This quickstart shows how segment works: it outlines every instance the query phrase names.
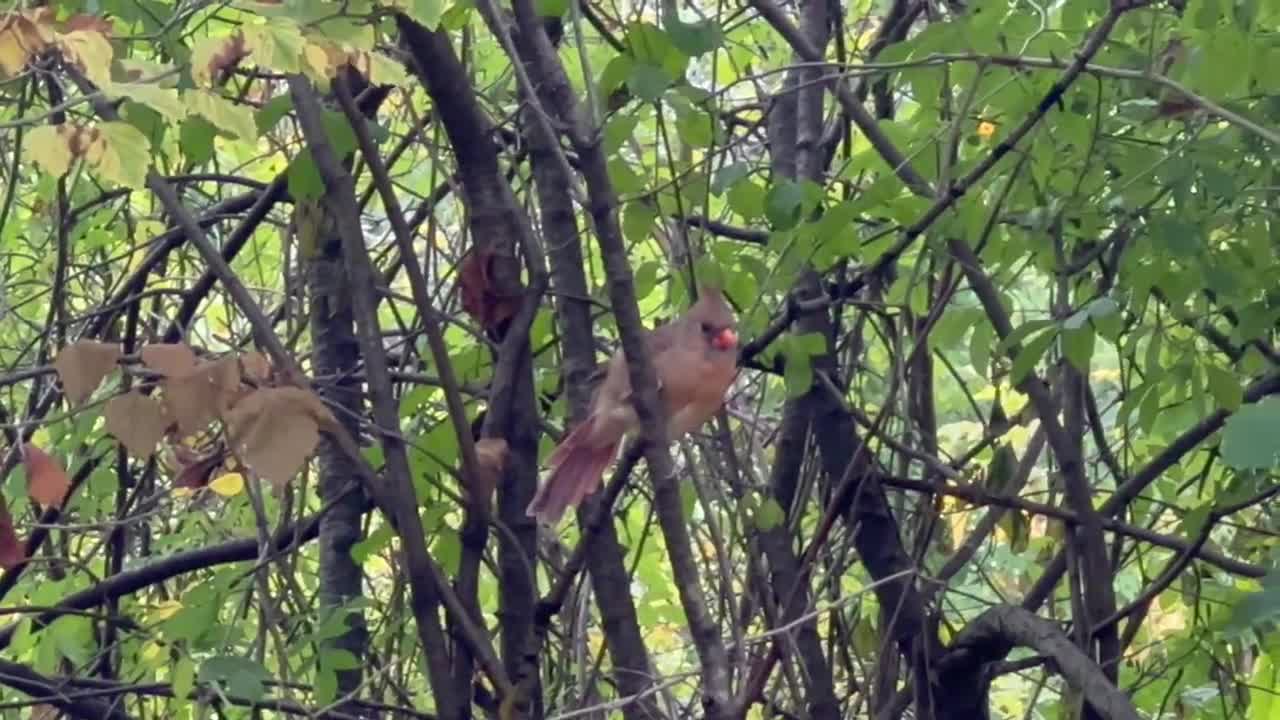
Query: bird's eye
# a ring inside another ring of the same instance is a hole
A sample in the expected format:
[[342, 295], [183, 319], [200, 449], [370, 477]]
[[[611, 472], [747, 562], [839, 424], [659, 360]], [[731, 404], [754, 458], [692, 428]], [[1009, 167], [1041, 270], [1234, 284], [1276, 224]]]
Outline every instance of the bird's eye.
[[713, 330], [712, 326], [708, 323], [704, 322], [700, 324], [702, 332], [710, 334]]

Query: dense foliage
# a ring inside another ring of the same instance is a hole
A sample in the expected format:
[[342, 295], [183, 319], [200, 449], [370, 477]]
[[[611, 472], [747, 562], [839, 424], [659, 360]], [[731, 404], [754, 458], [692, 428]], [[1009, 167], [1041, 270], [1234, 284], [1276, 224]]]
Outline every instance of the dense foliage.
[[[15, 0], [0, 10], [0, 432], [0, 687], [0, 718], [656, 718], [1280, 718], [1276, 485], [1280, 392], [1280, 233], [1280, 3], [1275, 0], [814, 0], [675, 3], [496, 0]], [[642, 331], [683, 311], [700, 286], [722, 286], [739, 313], [740, 373], [717, 419], [669, 445]], [[555, 441], [586, 416], [604, 358], [620, 347], [631, 361], [642, 428], [597, 492], [557, 527], [539, 526], [525, 512]]]

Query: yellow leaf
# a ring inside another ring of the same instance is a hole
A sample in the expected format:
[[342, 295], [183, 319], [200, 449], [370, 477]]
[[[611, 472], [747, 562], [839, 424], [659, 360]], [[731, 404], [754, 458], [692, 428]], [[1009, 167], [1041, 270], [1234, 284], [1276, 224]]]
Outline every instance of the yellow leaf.
[[155, 665], [163, 659], [165, 654], [163, 649], [160, 644], [154, 641], [149, 641], [144, 644], [141, 654], [141, 658], [143, 662], [149, 665]]
[[218, 494], [224, 497], [232, 497], [242, 492], [244, 488], [245, 481], [242, 474], [235, 472], [231, 472], [222, 475], [210, 481], [208, 487]]
[[[29, 130], [25, 145], [29, 158], [51, 175], [61, 178], [70, 168], [73, 156], [69, 146], [57, 126], [43, 125]], [[4, 58], [0, 58], [1, 66]], [[4, 50], [0, 48], [0, 54]]]
[[184, 94], [184, 98], [188, 103], [192, 114], [200, 115], [216, 127], [242, 139], [251, 141], [257, 139], [257, 127], [251, 110], [247, 106], [237, 105], [209, 91], [190, 91]]
[[408, 76], [403, 65], [379, 53], [371, 53], [370, 81], [375, 84], [383, 84], [401, 86], [408, 82]]
[[332, 50], [315, 42], [311, 42], [306, 45], [304, 53], [306, 64], [306, 75], [322, 90], [327, 90], [331, 79], [336, 75], [336, 70], [340, 61], [345, 59], [345, 53]]
[[172, 64], [155, 62], [150, 60], [137, 58], [119, 58], [116, 64], [120, 71], [120, 77], [131, 83], [144, 83], [160, 87], [173, 88], [178, 84], [178, 76]]
[[96, 85], [101, 85], [110, 81], [110, 70], [114, 52], [110, 42], [101, 32], [90, 30], [76, 30], [60, 36], [58, 43], [65, 59], [80, 70], [90, 80]]
[[180, 600], [174, 599], [170, 599], [162, 602], [153, 607], [148, 614], [150, 622], [161, 622], [172, 617], [184, 608], [183, 604]]
[[300, 71], [305, 41], [297, 25], [289, 22], [276, 22], [269, 25], [245, 27], [245, 49], [249, 51], [256, 65], [263, 68], [282, 73], [295, 73]]
[[191, 70], [192, 78], [197, 85], [209, 85], [215, 76], [233, 67], [246, 57], [249, 52], [245, 46], [244, 35], [240, 30], [236, 30], [233, 34], [206, 38], [196, 43], [192, 50], [191, 59]]
[[24, 69], [30, 59], [44, 50], [53, 38], [50, 22], [52, 16], [48, 8], [40, 8], [34, 11], [21, 13], [0, 13], [0, 76], [9, 77], [16, 75]]
[[[98, 126], [103, 142], [103, 151], [95, 166], [103, 177], [126, 187], [141, 189], [145, 187], [147, 171], [151, 163], [151, 149], [149, 139], [134, 126], [123, 122], [104, 122]], [[92, 153], [87, 157], [92, 162]]]
[[148, 106], [170, 119], [176, 121], [184, 119], [188, 113], [189, 109], [174, 89], [163, 88], [158, 85], [149, 83], [112, 83], [101, 86], [104, 92], [113, 97], [123, 97]]

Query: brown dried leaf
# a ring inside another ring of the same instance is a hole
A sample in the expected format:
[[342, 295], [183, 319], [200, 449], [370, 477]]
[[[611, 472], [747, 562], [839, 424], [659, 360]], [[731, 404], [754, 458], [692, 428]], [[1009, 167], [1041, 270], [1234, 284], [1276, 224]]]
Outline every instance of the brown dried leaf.
[[114, 369], [121, 355], [121, 347], [117, 344], [100, 342], [89, 340], [80, 340], [63, 348], [54, 361], [54, 366], [63, 385], [66, 396], [75, 405], [83, 403], [101, 383], [105, 376]]
[[46, 49], [53, 39], [51, 22], [52, 15], [48, 8], [40, 8], [32, 12], [0, 14], [0, 77], [10, 77], [20, 73], [31, 59]]
[[227, 74], [252, 52], [247, 46], [243, 32], [238, 31], [226, 38], [212, 38], [197, 46], [192, 57], [193, 78], [200, 84], [219, 85]]
[[148, 460], [154, 453], [156, 446], [172, 422], [172, 418], [166, 413], [164, 404], [135, 390], [113, 398], [106, 404], [104, 412], [106, 431], [116, 437], [131, 455], [140, 460]]
[[211, 420], [227, 410], [235, 401], [240, 382], [238, 362], [236, 356], [227, 356], [219, 360], [203, 362], [188, 374], [169, 378], [164, 382], [165, 404], [169, 414], [178, 423], [178, 432], [183, 437], [196, 433], [207, 425]]
[[165, 344], [151, 344], [143, 346], [140, 351], [141, 360], [146, 367], [162, 375], [169, 377], [182, 376], [192, 372], [196, 368], [197, 358], [193, 350], [187, 345], [183, 343], [167, 343]]
[[243, 370], [245, 376], [254, 381], [260, 383], [269, 379], [271, 372], [271, 365], [268, 359], [260, 352], [256, 351], [252, 351], [241, 356], [240, 360]]
[[99, 33], [110, 39], [114, 34], [114, 25], [111, 19], [89, 14], [78, 14], [68, 17], [63, 23], [63, 32], [88, 31]]
[[464, 310], [485, 328], [490, 329], [513, 316], [519, 308], [519, 298], [499, 292], [493, 277], [493, 266], [496, 256], [491, 249], [474, 246], [466, 254], [462, 260], [458, 270], [458, 280]]
[[56, 459], [32, 443], [25, 443], [23, 460], [27, 470], [29, 495], [39, 504], [44, 507], [61, 507], [72, 482], [66, 472]]
[[0, 495], [0, 566], [9, 571], [27, 559], [25, 544], [19, 539], [15, 531], [12, 518], [3, 497]]
[[337, 425], [334, 416], [313, 393], [296, 387], [258, 389], [248, 394], [225, 415], [229, 445], [242, 462], [279, 489], [288, 483], [304, 465], [314, 450], [319, 438], [319, 427]]
[[478, 465], [479, 475], [478, 481], [480, 485], [477, 500], [487, 500], [496, 488], [497, 482], [507, 462], [509, 447], [507, 441], [502, 438], [482, 438], [475, 443], [475, 451]]

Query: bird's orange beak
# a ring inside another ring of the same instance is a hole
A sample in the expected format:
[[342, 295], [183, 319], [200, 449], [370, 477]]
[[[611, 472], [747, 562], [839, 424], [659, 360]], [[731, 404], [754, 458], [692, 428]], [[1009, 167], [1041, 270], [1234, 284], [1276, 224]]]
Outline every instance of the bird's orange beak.
[[727, 350], [735, 347], [738, 341], [738, 334], [731, 328], [725, 328], [712, 339], [712, 346], [719, 350]]

